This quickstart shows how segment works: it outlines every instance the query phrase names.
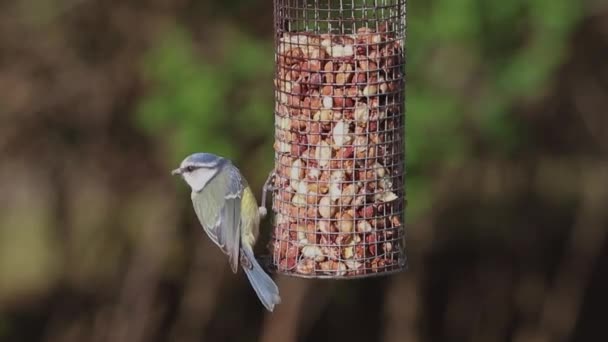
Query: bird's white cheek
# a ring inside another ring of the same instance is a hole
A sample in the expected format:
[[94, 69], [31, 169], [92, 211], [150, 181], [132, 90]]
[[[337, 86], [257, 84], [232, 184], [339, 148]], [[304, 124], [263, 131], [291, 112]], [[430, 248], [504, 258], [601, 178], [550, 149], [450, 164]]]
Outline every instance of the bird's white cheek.
[[203, 169], [199, 169], [192, 172], [184, 174], [184, 179], [194, 191], [198, 191], [202, 189], [209, 181], [213, 175], [213, 171]]

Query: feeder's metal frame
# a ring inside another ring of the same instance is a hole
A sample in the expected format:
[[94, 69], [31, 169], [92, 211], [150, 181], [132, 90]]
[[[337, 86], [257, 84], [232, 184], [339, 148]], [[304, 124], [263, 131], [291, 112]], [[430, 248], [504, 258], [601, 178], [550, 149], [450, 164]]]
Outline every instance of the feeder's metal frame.
[[[397, 228], [398, 236], [390, 241], [399, 241], [399, 262], [384, 270], [376, 272], [367, 271], [362, 274], [341, 275], [333, 274], [324, 274], [317, 270], [311, 274], [305, 274], [280, 269], [274, 261], [273, 243], [282, 242], [275, 237], [276, 222], [273, 222], [273, 236], [270, 242], [270, 255], [263, 258], [266, 266], [271, 272], [294, 277], [310, 279], [337, 279], [348, 280], [392, 275], [406, 271], [408, 267], [406, 248], [405, 210], [407, 202], [406, 197], [405, 175], [406, 169], [405, 142], [406, 133], [405, 114], [405, 73], [406, 55], [405, 51], [406, 29], [406, 0], [365, 0], [359, 1], [335, 0], [273, 0], [274, 4], [275, 49], [278, 47], [281, 33], [303, 33], [307, 32], [337, 34], [356, 33], [356, 23], [367, 22], [383, 23], [389, 22], [397, 27], [392, 33], [396, 33], [400, 37], [394, 41], [400, 41], [402, 47], [400, 64], [401, 72], [400, 87], [392, 93], [401, 100], [399, 117], [400, 125], [392, 130], [402, 133], [403, 144], [396, 146], [391, 156], [401, 160], [402, 165], [398, 163], [394, 164], [402, 170], [402, 174], [394, 177], [403, 177], [402, 184], [398, 187], [400, 191], [399, 200], [404, 203], [398, 206], [399, 210], [398, 214], [401, 220], [401, 226]], [[270, 173], [264, 186], [262, 200], [263, 212], [266, 213], [266, 192], [271, 192], [273, 201], [271, 208], [274, 214], [278, 214], [274, 199], [277, 194], [278, 187], [272, 185], [272, 180], [277, 177], [276, 168], [279, 163], [279, 156], [275, 155], [275, 168]], [[345, 10], [355, 10], [380, 12], [398, 10], [393, 16], [366, 18], [361, 19], [353, 18], [346, 18], [342, 16], [346, 3], [351, 3]], [[318, 14], [324, 11], [329, 15], [333, 12], [339, 12], [340, 16], [336, 18], [321, 19]], [[304, 10], [304, 17], [291, 18], [288, 12], [294, 10]], [[274, 68], [275, 80], [280, 80], [278, 64]], [[308, 19], [307, 14], [310, 9], [314, 9], [315, 17]], [[328, 31], [322, 31], [318, 25], [324, 23], [328, 25]], [[331, 3], [340, 5], [338, 9], [331, 9]], [[277, 64], [280, 56], [275, 51], [275, 62]], [[350, 22], [352, 26], [352, 31], [347, 30], [346, 25]], [[309, 20], [313, 20], [314, 28], [309, 27]], [[381, 131], [378, 127], [378, 132], [388, 134], [389, 130]], [[303, 23], [297, 21], [305, 21], [304, 27], [297, 27]], [[391, 209], [391, 214], [377, 217], [389, 217], [393, 214]], [[366, 249], [369, 243], [363, 243]], [[277, 95], [281, 90], [274, 90]], [[356, 3], [364, 3], [357, 7]], [[337, 159], [342, 162], [347, 159]], [[324, 4], [328, 8], [321, 8]], [[386, 228], [374, 228], [385, 230]], [[300, 261], [296, 259], [296, 265]], [[320, 245], [314, 243], [310, 245]]]

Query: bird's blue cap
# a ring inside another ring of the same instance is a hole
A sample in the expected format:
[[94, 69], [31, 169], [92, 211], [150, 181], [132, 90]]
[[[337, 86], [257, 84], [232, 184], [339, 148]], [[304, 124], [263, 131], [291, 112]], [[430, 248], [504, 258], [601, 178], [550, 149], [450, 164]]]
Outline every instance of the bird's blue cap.
[[224, 159], [216, 155], [209, 153], [194, 153], [185, 158], [181, 163], [179, 168], [172, 171], [172, 175], [182, 174], [187, 167], [204, 168], [208, 168], [217, 167]]

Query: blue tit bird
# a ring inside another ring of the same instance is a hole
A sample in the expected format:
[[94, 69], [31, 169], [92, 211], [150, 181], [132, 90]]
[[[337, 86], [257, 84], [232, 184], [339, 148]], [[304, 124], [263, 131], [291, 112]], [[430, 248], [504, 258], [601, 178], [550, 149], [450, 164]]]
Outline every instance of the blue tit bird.
[[185, 158], [177, 169], [172, 171], [172, 175], [181, 175], [192, 189], [191, 196], [194, 210], [204, 230], [212, 241], [226, 254], [232, 271], [236, 273], [240, 264], [263, 305], [272, 313], [275, 305], [279, 304], [281, 300], [277, 286], [269, 275], [261, 268], [254, 255], [253, 248], [259, 234], [260, 219], [266, 215], [266, 206], [259, 207], [252, 191], [245, 179], [230, 160], [208, 153], [195, 153]]

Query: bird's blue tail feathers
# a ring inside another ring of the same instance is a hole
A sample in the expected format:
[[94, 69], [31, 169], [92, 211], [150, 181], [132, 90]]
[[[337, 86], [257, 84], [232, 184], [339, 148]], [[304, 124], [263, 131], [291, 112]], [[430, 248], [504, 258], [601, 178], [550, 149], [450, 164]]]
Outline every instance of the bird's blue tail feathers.
[[247, 267], [248, 265], [243, 264], [243, 268], [251, 284], [263, 305], [271, 312], [274, 310], [274, 306], [280, 303], [281, 299], [279, 295], [279, 291], [277, 286], [272, 279], [263, 269], [256, 259], [251, 249], [244, 246], [241, 250], [244, 256], [252, 267]]

